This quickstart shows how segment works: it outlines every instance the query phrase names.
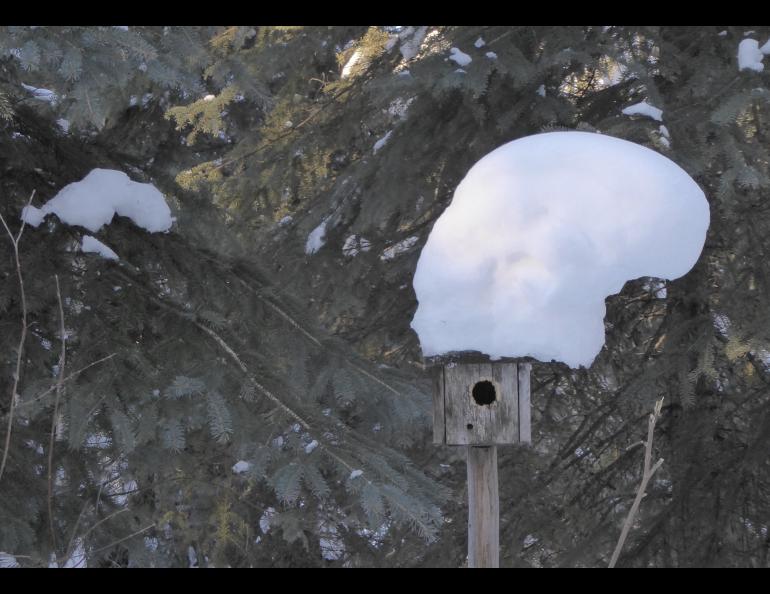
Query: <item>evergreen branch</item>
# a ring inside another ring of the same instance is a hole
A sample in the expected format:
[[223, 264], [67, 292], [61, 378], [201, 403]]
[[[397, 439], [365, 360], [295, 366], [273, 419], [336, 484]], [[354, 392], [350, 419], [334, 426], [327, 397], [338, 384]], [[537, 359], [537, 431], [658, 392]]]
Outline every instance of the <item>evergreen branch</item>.
[[311, 112], [308, 116], [295, 126], [271, 139], [251, 150], [241, 155], [223, 162], [212, 169], [218, 170], [224, 167], [243, 160], [265, 150], [274, 144], [297, 131], [328, 107], [334, 104], [341, 97], [370, 79], [367, 76], [373, 71], [376, 61], [373, 61], [365, 71], [357, 78], [355, 82], [347, 86], [333, 95], [329, 100], [318, 108]]
[[[323, 349], [325, 345], [308, 331], [300, 325], [300, 323], [284, 310], [266, 298], [249, 284], [237, 275], [236, 276], [240, 282], [261, 301], [272, 309], [287, 322], [315, 345]], [[344, 360], [357, 371], [366, 377], [379, 384], [396, 395], [403, 397], [403, 394], [382, 380], [378, 378], [353, 361], [343, 355]]]
[[645, 495], [646, 488], [649, 481], [655, 472], [659, 469], [663, 462], [662, 458], [658, 460], [655, 464], [651, 466], [653, 435], [656, 422], [660, 416], [663, 400], [662, 398], [656, 402], [653, 413], [649, 417], [647, 438], [645, 445], [644, 465], [642, 481], [637, 492], [636, 496], [622, 529], [621, 534], [609, 564], [608, 568], [614, 568], [624, 544], [632, 525], [642, 500]]
[[[12, 243], [20, 291], [22, 312], [21, 319], [21, 334], [17, 350], [16, 367], [14, 375], [9, 408], [7, 429], [2, 458], [0, 465], [0, 482], [4, 473], [10, 446], [13, 420], [21, 371], [24, 345], [27, 331], [27, 305], [19, 253], [19, 243], [27, 222], [23, 220], [20, 230], [15, 238], [4, 218], [0, 214], [0, 221], [4, 227]], [[27, 206], [31, 205], [36, 190], [32, 190]]]
[[[236, 363], [241, 370], [249, 377], [259, 391], [278, 407], [295, 420], [305, 429], [309, 432], [314, 431], [307, 422], [257, 381], [254, 377], [250, 375], [248, 369], [235, 352], [224, 339], [211, 329], [196, 321], [195, 325], [214, 339]], [[389, 504], [396, 508], [418, 526], [422, 535], [426, 536], [430, 534], [429, 526], [414, 515], [411, 505], [403, 504], [396, 499], [389, 499]], [[350, 473], [355, 473], [358, 469], [334, 452], [332, 448], [321, 440], [317, 438], [319, 448], [325, 451], [327, 455], [338, 463]], [[365, 477], [361, 477], [365, 483], [373, 487], [374, 483]]]
[[47, 478], [48, 486], [48, 497], [47, 501], [48, 505], [49, 525], [53, 554], [56, 555], [56, 545], [53, 510], [53, 458], [58, 409], [63, 386], [63, 378], [66, 362], [66, 336], [64, 314], [58, 275], [54, 275], [58, 304], [60, 320], [61, 346], [58, 375], [56, 386], [56, 394], [52, 418], [49, 443], [48, 462], [48, 474]]
[[[76, 521], [73, 527], [72, 532], [65, 551], [65, 557], [69, 558], [76, 535], [78, 527], [82, 519], [89, 501], [86, 500], [83, 505]], [[102, 482], [97, 493], [95, 508], [98, 508], [98, 504], [103, 490], [107, 483], [106, 482]], [[128, 509], [127, 507], [120, 511]], [[96, 524], [102, 523], [100, 521]], [[88, 533], [87, 531], [83, 536]]]
[[111, 543], [111, 544], [101, 547], [90, 553], [92, 555], [94, 555], [105, 550], [109, 549], [118, 544], [145, 532], [150, 529], [156, 526], [156, 523], [153, 523], [129, 535]]
[[[114, 273], [131, 282], [143, 292], [149, 300], [166, 310], [193, 324], [199, 329], [211, 337], [229, 357], [258, 391], [289, 417], [295, 420], [303, 428], [310, 433], [314, 433], [312, 425], [257, 380], [243, 361], [235, 351], [219, 333], [197, 320], [188, 312], [173, 304], [159, 298], [140, 281], [123, 270], [113, 269]], [[236, 274], [236, 278], [263, 302], [268, 304], [286, 320], [299, 330], [316, 345], [323, 346], [321, 342], [302, 327], [294, 318], [277, 306], [269, 302], [252, 287]], [[430, 535], [429, 526], [425, 523], [414, 517], [414, 511], [410, 503], [402, 503], [397, 499], [388, 502], [404, 517], [410, 518], [413, 523], [419, 527], [421, 534]], [[323, 451], [349, 473], [353, 473], [360, 470], [339, 455], [332, 446], [328, 445], [324, 440], [316, 438], [319, 450]], [[398, 391], [384, 383], [356, 364], [348, 361], [354, 368], [377, 381], [395, 393], [401, 395]], [[375, 485], [366, 476], [358, 476], [366, 484]]]
[[211, 329], [197, 321], [192, 322], [200, 329], [211, 336], [229, 356], [233, 359], [244, 374], [253, 382], [255, 387], [272, 402], [289, 416], [298, 422], [305, 430], [312, 431], [311, 426], [301, 417], [257, 381], [251, 376], [247, 367], [234, 351], [221, 336]]
[[[73, 379], [88, 369], [112, 358], [118, 353], [114, 353], [99, 359], [81, 368], [62, 379], [62, 383], [65, 383]], [[55, 384], [29, 401], [18, 403], [17, 408], [19, 408], [30, 405], [46, 396], [57, 389]], [[0, 419], [5, 418], [3, 415]]]

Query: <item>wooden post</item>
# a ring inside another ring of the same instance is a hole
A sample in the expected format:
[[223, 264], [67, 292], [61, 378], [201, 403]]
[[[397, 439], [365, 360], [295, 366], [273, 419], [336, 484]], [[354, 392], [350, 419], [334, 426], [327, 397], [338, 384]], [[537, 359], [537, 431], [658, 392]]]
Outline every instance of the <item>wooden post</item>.
[[453, 355], [447, 359], [433, 362], [433, 442], [439, 444], [465, 446], [467, 450], [467, 472], [469, 511], [468, 520], [468, 568], [499, 568], [499, 502], [497, 452], [497, 445], [531, 444], [530, 363], [521, 361], [498, 361], [480, 360], [478, 356], [466, 353]]
[[468, 568], [499, 568], [499, 503], [497, 450], [495, 446], [468, 446], [467, 469], [469, 509], [468, 532]]

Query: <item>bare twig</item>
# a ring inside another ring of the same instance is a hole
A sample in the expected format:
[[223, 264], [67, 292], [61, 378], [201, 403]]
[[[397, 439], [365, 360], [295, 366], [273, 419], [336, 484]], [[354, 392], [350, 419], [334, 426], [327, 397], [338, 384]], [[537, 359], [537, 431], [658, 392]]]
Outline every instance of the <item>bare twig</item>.
[[98, 553], [108, 549], [134, 537], [156, 526], [157, 524], [153, 523], [125, 537], [113, 542], [110, 544], [90, 552], [91, 555], [95, 555]]
[[56, 385], [56, 393], [52, 418], [49, 442], [48, 461], [48, 503], [49, 525], [53, 553], [56, 555], [56, 544], [54, 524], [53, 505], [53, 457], [59, 404], [63, 387], [63, 383], [66, 360], [66, 334], [62, 301], [58, 275], [54, 275], [59, 309], [61, 342], [61, 349], [59, 363], [58, 375]]
[[[77, 531], [78, 527], [84, 515], [89, 502], [87, 499], [83, 505], [74, 526], [64, 554], [65, 558], [70, 558]], [[94, 509], [98, 510], [98, 503], [103, 489], [106, 483], [103, 482], [100, 486], [97, 496], [97, 500]]]
[[663, 462], [662, 458], [658, 460], [655, 464], [651, 466], [653, 435], [656, 422], [660, 415], [663, 402], [663, 397], [656, 402], [653, 413], [649, 416], [647, 440], [644, 442], [645, 446], [644, 467], [642, 481], [640, 485], [635, 499], [623, 526], [620, 536], [608, 567], [614, 568], [637, 513], [641, 502], [646, 493], [645, 493], [647, 485], [654, 473], [659, 469]]
[[125, 507], [105, 517], [95, 523], [82, 534], [80, 538], [84, 538], [100, 525], [118, 515], [127, 511], [131, 511], [129, 507]]
[[[282, 318], [314, 344], [319, 347], [324, 348], [324, 346], [318, 339], [305, 329], [291, 316], [271, 301], [265, 298], [262, 294], [241, 278], [236, 276], [237, 279], [251, 292], [266, 305], [275, 311]], [[400, 392], [387, 383], [378, 378], [350, 359], [345, 358], [346, 362], [357, 371], [363, 375], [381, 385], [398, 396], [403, 396]]]
[[[110, 359], [114, 357], [117, 353], [113, 353], [109, 355], [99, 359], [81, 368], [62, 379], [62, 384], [66, 383], [73, 379], [88, 369], [94, 366]], [[57, 389], [58, 380], [56, 384], [29, 400], [18, 404], [16, 408], [19, 408], [30, 405], [46, 396]], [[1, 420], [4, 417], [0, 417]]]
[[[4, 218], [0, 214], [0, 221], [5, 229], [12, 243], [20, 291], [22, 312], [21, 321], [21, 333], [17, 353], [16, 367], [14, 375], [9, 408], [7, 429], [0, 468], [0, 481], [3, 477], [9, 451], [13, 420], [19, 382], [20, 380], [24, 346], [27, 330], [27, 307], [21, 266], [19, 254], [19, 243], [27, 222], [24, 219], [16, 237], [15, 238]], [[31, 205], [35, 193], [34, 189], [30, 196], [27, 206]]]

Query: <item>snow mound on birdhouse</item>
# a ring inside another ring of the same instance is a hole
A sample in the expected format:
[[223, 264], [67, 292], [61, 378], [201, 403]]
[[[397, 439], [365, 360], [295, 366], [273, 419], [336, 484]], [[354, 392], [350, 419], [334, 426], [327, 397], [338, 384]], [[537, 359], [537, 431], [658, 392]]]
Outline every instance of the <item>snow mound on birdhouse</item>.
[[116, 170], [94, 169], [83, 180], [67, 185], [40, 209], [32, 206], [25, 207], [22, 213], [22, 219], [36, 228], [47, 214], [54, 213], [64, 224], [81, 226], [95, 233], [103, 226], [110, 223], [115, 214], [130, 218], [134, 223], [150, 232], [168, 231], [173, 221], [170, 210], [162, 193], [153, 184], [133, 182], [125, 173]]
[[419, 258], [413, 283], [419, 304], [412, 322], [426, 357], [460, 351], [478, 351], [495, 358], [528, 356], [543, 361], [561, 361], [572, 367], [590, 366], [604, 344], [605, 297], [619, 292], [626, 281], [645, 276], [673, 280], [688, 272], [701, 254], [710, 218], [708, 203], [700, 187], [676, 164], [657, 152], [618, 138], [583, 132], [555, 132], [521, 138], [496, 149], [474, 165], [457, 188], [452, 202], [435, 224]]

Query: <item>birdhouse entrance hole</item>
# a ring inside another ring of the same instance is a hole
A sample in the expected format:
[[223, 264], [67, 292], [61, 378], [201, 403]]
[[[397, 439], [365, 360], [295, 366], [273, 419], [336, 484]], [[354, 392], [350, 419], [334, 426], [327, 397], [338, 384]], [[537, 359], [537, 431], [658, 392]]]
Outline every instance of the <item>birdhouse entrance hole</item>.
[[446, 362], [433, 368], [434, 432], [434, 443], [467, 446], [486, 446], [530, 443], [530, 422], [529, 385], [530, 363], [502, 362], [476, 363], [472, 361], [465, 363]]
[[475, 402], [479, 405], [491, 405], [496, 399], [496, 390], [494, 384], [487, 380], [482, 380], [475, 384], [472, 389], [472, 396]]

